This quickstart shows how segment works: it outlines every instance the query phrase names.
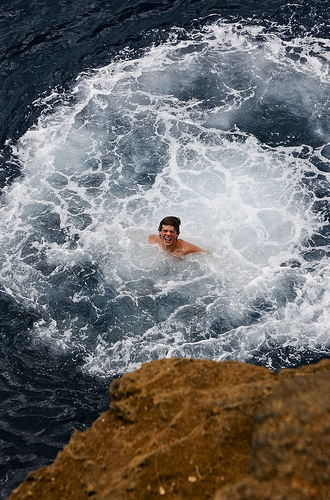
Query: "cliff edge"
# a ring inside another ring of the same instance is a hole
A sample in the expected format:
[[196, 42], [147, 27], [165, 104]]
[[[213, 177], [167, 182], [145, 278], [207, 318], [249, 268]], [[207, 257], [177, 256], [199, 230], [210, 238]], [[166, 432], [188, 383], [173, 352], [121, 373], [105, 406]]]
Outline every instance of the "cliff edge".
[[104, 412], [86, 432], [75, 432], [67, 446], [60, 452], [52, 465], [29, 473], [26, 480], [11, 494], [9, 500], [88, 500], [153, 500], [159, 498], [177, 499], [248, 500], [258, 499], [281, 500], [328, 499], [330, 490], [330, 360], [292, 370], [286, 369], [277, 374], [265, 368], [233, 361], [225, 362], [173, 358], [144, 363], [141, 368], [112, 382], [110, 389], [111, 404], [109, 410]]

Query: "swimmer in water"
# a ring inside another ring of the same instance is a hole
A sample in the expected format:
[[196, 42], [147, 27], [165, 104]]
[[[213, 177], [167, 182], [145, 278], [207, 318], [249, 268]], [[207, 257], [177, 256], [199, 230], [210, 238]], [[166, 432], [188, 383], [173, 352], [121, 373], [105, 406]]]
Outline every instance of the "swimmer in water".
[[157, 235], [149, 235], [148, 242], [151, 244], [157, 244], [168, 253], [178, 257], [183, 257], [191, 253], [203, 252], [206, 253], [211, 253], [195, 245], [178, 238], [180, 231], [181, 220], [177, 217], [169, 216], [161, 220], [158, 228], [159, 234]]

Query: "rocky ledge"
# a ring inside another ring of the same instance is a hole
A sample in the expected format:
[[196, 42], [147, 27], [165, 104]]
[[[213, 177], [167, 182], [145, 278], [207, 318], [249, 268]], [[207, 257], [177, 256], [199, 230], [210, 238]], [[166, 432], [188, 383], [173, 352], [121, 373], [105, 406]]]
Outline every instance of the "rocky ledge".
[[75, 433], [51, 466], [30, 473], [25, 481], [9, 496], [10, 500], [34, 499], [61, 500], [153, 500], [157, 498], [231, 500], [246, 499], [295, 500], [312, 499], [325, 500], [330, 498], [330, 360], [296, 369], [285, 369], [277, 374], [264, 368], [233, 361], [221, 362], [173, 358], [151, 362], [113, 382], [110, 387], [111, 404], [109, 410], [102, 414], [87, 431]]

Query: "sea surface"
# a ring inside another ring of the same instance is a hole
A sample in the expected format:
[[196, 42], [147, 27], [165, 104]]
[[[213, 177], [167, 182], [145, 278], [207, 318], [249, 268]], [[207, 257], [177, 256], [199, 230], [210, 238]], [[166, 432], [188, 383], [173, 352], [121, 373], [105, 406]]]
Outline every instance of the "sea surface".
[[[3, 0], [0, 7], [0, 361], [0, 499], [6, 499], [29, 471], [51, 463], [76, 429], [83, 430], [109, 405], [108, 386], [113, 379], [140, 366], [142, 362], [172, 356], [244, 361], [277, 370], [314, 362], [329, 356], [330, 288], [330, 149], [329, 0], [263, 1], [162, 0], [157, 2], [86, 0]], [[182, 219], [181, 237], [212, 252], [176, 259], [147, 244], [148, 234], [157, 232], [158, 222], [166, 215], [176, 215]]]

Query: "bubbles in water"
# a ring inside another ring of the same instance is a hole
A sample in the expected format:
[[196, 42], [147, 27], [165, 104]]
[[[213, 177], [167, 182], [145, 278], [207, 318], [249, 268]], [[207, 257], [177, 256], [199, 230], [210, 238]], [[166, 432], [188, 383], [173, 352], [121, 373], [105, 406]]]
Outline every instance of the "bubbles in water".
[[[326, 67], [317, 54], [312, 57], [309, 46], [318, 42], [298, 39], [293, 47], [274, 36], [262, 37], [252, 29], [213, 24], [203, 32], [193, 32], [187, 41], [172, 39], [137, 58], [122, 59], [88, 75], [80, 76], [69, 100], [53, 106], [53, 98], [49, 98], [49, 109], [21, 140], [16, 151], [26, 173], [9, 191], [1, 211], [2, 281], [16, 299], [34, 306], [41, 320], [34, 325], [36, 335], [53, 347], [82, 353], [87, 370], [105, 375], [131, 370], [144, 361], [165, 356], [191, 356], [255, 361], [270, 365], [276, 347], [323, 352], [328, 349], [327, 326], [328, 285], [326, 241], [321, 241], [325, 215], [314, 204], [329, 197], [328, 181], [324, 173], [328, 160], [322, 149], [301, 146], [304, 137], [313, 137], [312, 142], [327, 141], [329, 133], [324, 117], [328, 97]], [[159, 220], [167, 215], [178, 215], [183, 221], [181, 237], [212, 251], [212, 255], [193, 254], [182, 260], [174, 259], [147, 244], [147, 235], [157, 230]]]

